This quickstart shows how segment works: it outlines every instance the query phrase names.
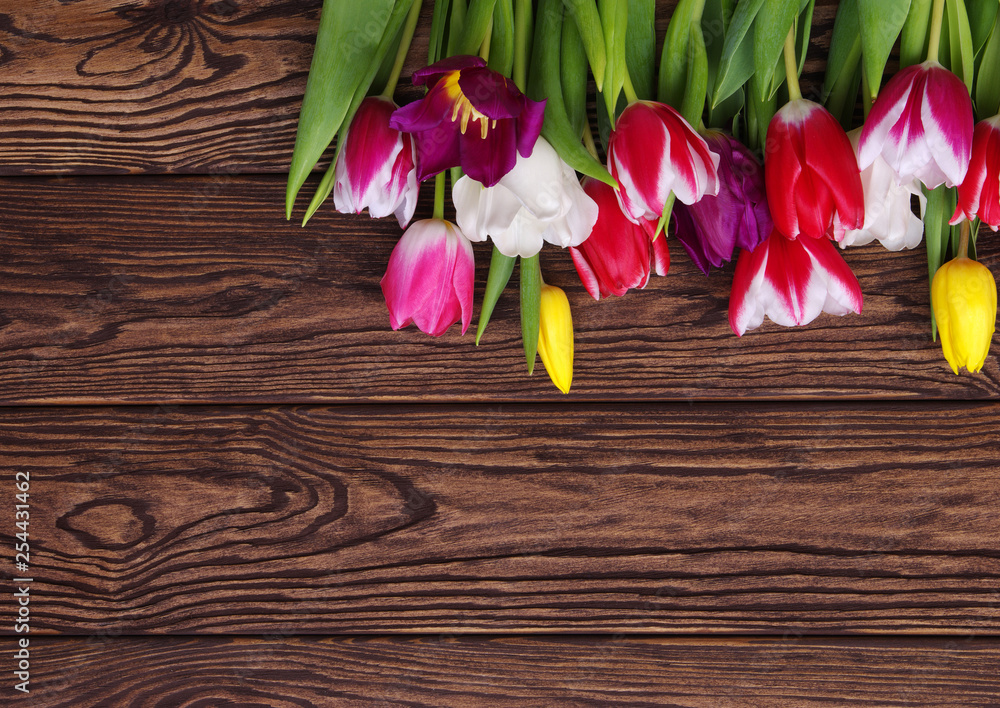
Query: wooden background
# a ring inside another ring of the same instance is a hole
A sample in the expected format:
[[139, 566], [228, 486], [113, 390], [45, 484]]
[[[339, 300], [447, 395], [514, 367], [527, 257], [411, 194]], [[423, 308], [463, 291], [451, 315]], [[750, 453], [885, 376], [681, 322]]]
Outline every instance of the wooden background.
[[[399, 231], [394, 222], [339, 215], [327, 204], [305, 230], [283, 219], [284, 182], [321, 2], [315, 0], [0, 0], [0, 449], [6, 473], [0, 528], [6, 558], [13, 559], [14, 471], [31, 473], [32, 695], [13, 692], [13, 625], [3, 625], [3, 703], [34, 706], [581, 705], [762, 706], [766, 705], [973, 706], [1000, 705], [1000, 490], [997, 486], [1000, 372], [992, 354], [980, 375], [953, 375], [929, 334], [925, 255], [864, 246], [845, 253], [865, 292], [864, 313], [791, 330], [770, 324], [737, 339], [725, 320], [732, 267], [705, 278], [675, 245], [670, 275], [620, 299], [595, 303], [586, 295], [565, 252], [545, 250], [545, 279], [566, 288], [573, 306], [577, 354], [573, 393], [562, 397], [542, 372], [525, 375], [514, 292], [503, 298], [480, 348], [453, 330], [440, 339], [390, 328], [378, 283]], [[805, 89], [818, 87], [837, 3], [818, 1]], [[1000, 248], [990, 234], [980, 240], [981, 261], [1000, 274]], [[4, 562], [6, 616], [13, 617], [12, 563]], [[426, 16], [410, 64], [426, 52]], [[662, 1], [657, 24], [661, 35], [674, 3]], [[479, 246], [481, 284], [489, 252]], [[419, 214], [430, 214], [428, 188]]]

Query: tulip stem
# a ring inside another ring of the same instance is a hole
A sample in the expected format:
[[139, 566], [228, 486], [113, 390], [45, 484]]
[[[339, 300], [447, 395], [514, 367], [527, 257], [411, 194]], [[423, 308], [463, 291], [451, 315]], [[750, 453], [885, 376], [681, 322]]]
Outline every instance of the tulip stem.
[[493, 23], [491, 19], [490, 23], [490, 27], [480, 47], [479, 55], [483, 60], [488, 62], [490, 54], [491, 41], [493, 28]]
[[527, 66], [528, 32], [532, 9], [532, 0], [515, 0], [514, 17], [514, 52], [512, 72], [512, 77], [516, 86], [523, 94], [527, 89]]
[[391, 101], [400, 76], [413, 37], [420, 12], [422, 0], [414, 0], [407, 17], [393, 66], [381, 96]]
[[957, 254], [956, 255], [957, 258], [968, 258], [968, 249], [971, 230], [971, 226], [968, 219], [964, 219], [961, 223], [960, 230], [960, 237]]
[[446, 173], [443, 171], [436, 176], [435, 181], [434, 206], [433, 218], [439, 220], [444, 218], [445, 185]]
[[786, 38], [784, 45], [784, 58], [786, 70], [787, 87], [790, 101], [800, 100], [802, 95], [798, 79], [798, 63], [796, 59], [795, 40], [796, 40], [794, 22]]
[[935, 0], [932, 8], [931, 23], [929, 33], [929, 41], [927, 55], [927, 60], [936, 62], [938, 61], [945, 5], [945, 0]]
[[631, 104], [639, 101], [639, 99], [633, 85], [628, 71], [626, 69], [624, 76], [624, 83], [623, 87], [628, 103]]
[[599, 157], [589, 121], [586, 121], [582, 133], [583, 141], [584, 145], [593, 158], [599, 161]]

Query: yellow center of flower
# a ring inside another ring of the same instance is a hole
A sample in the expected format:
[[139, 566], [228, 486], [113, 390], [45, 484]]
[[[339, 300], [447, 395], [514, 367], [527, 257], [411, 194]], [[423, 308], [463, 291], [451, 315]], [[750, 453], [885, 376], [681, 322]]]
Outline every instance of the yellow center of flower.
[[458, 84], [460, 71], [453, 71], [441, 79], [443, 89], [452, 101], [453, 105], [452, 114], [450, 120], [454, 122], [460, 119], [460, 132], [465, 135], [470, 121], [479, 121], [481, 138], [485, 139], [490, 128], [495, 128], [497, 120], [492, 120], [475, 108], [462, 91]]

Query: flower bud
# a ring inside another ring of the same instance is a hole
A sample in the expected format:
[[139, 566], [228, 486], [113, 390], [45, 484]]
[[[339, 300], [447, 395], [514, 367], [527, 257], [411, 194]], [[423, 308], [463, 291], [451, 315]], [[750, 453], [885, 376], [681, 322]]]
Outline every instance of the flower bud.
[[994, 331], [997, 311], [997, 293], [995, 281], [990, 271], [983, 265], [966, 257], [958, 257], [940, 266], [934, 277], [931, 290], [933, 310], [944, 355], [955, 374], [961, 365], [972, 373], [980, 372], [988, 353]]
[[572, 384], [574, 349], [574, 339], [571, 312], [567, 296], [561, 288], [544, 283], [541, 289], [538, 352], [550, 378], [557, 388], [564, 393], [568, 393]]

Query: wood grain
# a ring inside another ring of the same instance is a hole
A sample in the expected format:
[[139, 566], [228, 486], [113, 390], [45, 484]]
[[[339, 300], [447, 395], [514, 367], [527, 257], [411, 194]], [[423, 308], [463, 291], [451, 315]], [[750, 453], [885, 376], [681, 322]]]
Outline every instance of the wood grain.
[[[4, 117], [0, 147], [0, 175], [143, 173], [233, 174], [288, 171], [322, 0], [33, 0], [0, 4], [0, 110]], [[836, 1], [820, 0], [815, 15], [813, 43], [804, 83], [806, 93], [820, 85]], [[407, 80], [412, 70], [426, 62], [431, 3], [426, 3], [398, 96], [401, 103], [421, 95]], [[659, 0], [657, 24], [661, 38], [675, 0]]]
[[996, 640], [783, 638], [661, 639], [613, 637], [543, 638], [512, 637], [464, 638], [445, 635], [415, 638], [290, 638], [278, 635], [266, 638], [53, 638], [32, 640], [34, 678], [30, 704], [39, 708], [66, 708], [86, 705], [148, 707], [159, 706], [378, 706], [438, 707], [489, 706], [671, 706], [691, 708], [730, 708], [738, 706], [971, 706], [995, 705], [1000, 695], [1000, 644]]
[[[305, 229], [283, 220], [281, 176], [246, 177], [19, 179], [0, 184], [5, 216], [0, 243], [0, 401], [7, 403], [204, 402], [523, 401], [562, 399], [540, 366], [532, 378], [525, 373], [515, 288], [502, 299], [480, 347], [455, 327], [438, 340], [413, 329], [391, 332], [379, 282], [400, 230], [394, 222], [323, 212]], [[980, 375], [954, 375], [929, 335], [928, 285], [923, 250], [891, 254], [876, 244], [845, 252], [866, 296], [863, 314], [841, 318], [825, 315], [803, 329], [770, 324], [737, 339], [728, 327], [727, 310], [732, 267], [705, 278], [674, 242], [672, 272], [640, 291], [596, 303], [584, 291], [567, 253], [554, 249], [542, 257], [546, 280], [568, 289], [576, 331], [575, 399], [646, 400], [717, 398], [995, 398], [1000, 392], [1000, 369], [993, 354]], [[980, 240], [981, 261], [1000, 272], [1000, 245], [990, 233]], [[477, 251], [479, 285], [485, 284], [489, 252], [483, 244]]]
[[[997, 404], [772, 406], [716, 405], [609, 406], [173, 408], [10, 409], [0, 419], [0, 452], [7, 470], [29, 472], [32, 488], [33, 633], [205, 633], [556, 632], [905, 633], [980, 634], [1000, 631], [1000, 502]], [[3, 520], [4, 544], [13, 543], [11, 514]]]

